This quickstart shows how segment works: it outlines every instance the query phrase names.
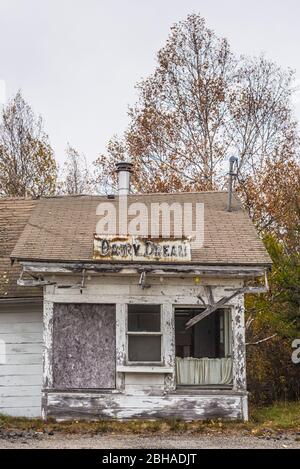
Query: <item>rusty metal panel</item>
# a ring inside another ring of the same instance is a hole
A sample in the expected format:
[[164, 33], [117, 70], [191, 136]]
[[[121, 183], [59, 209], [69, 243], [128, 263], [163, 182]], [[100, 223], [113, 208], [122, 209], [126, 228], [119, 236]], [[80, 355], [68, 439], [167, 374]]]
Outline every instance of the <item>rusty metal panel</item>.
[[116, 356], [115, 336], [116, 326], [116, 320], [115, 305], [101, 304], [55, 304], [53, 316], [53, 388], [61, 389], [115, 388]]
[[160, 262], [174, 262], [191, 261], [191, 249], [190, 240], [186, 238], [174, 239], [163, 239], [159, 238], [155, 239], [136, 237], [132, 236], [124, 237], [104, 236], [95, 234], [94, 239], [94, 250], [93, 259], [110, 260], [151, 262], [155, 261]]

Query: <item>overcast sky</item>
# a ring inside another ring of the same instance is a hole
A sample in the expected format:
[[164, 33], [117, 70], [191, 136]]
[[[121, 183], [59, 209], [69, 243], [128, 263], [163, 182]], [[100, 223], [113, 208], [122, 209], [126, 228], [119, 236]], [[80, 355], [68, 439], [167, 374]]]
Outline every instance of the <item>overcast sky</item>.
[[[234, 52], [255, 55], [262, 53], [282, 66], [296, 69], [300, 85], [300, 0], [86, 0], [0, 0], [0, 81], [0, 102], [3, 97], [3, 83], [5, 83], [7, 99], [21, 87], [24, 96], [36, 112], [44, 116], [45, 126], [59, 162], [64, 160], [64, 150], [68, 142], [86, 155], [89, 161], [93, 161], [105, 148], [107, 142], [111, 136], [122, 132], [127, 122], [127, 105], [133, 104], [135, 96], [134, 84], [154, 70], [156, 52], [165, 43], [171, 24], [185, 18], [188, 13], [198, 12], [206, 18], [207, 23], [217, 34], [228, 38]], [[300, 119], [300, 99], [296, 99], [295, 110]]]

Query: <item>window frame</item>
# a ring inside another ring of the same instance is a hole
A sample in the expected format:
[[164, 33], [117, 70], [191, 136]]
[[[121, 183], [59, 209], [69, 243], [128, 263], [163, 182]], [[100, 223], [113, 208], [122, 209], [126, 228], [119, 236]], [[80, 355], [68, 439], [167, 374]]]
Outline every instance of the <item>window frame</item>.
[[[227, 384], [222, 385], [218, 384], [178, 384], [175, 376], [176, 385], [175, 383], [176, 389], [183, 389], [204, 390], [208, 389], [213, 390], [230, 390], [234, 389], [234, 362], [235, 364], [233, 353], [234, 344], [233, 343], [234, 332], [233, 313], [233, 305], [230, 304], [220, 308], [221, 310], [226, 311], [227, 320], [224, 321], [224, 328], [226, 322], [228, 328], [227, 332], [227, 336], [228, 344], [230, 348], [230, 352], [228, 356], [232, 361], [233, 366], [233, 370], [232, 383], [227, 385]], [[203, 309], [200, 305], [188, 304], [177, 304], [173, 306], [174, 322], [174, 339], [175, 345], [176, 343], [176, 310], [185, 309]], [[176, 358], [176, 345], [175, 346], [175, 360]], [[176, 371], [175, 374], [176, 377]]]
[[[128, 303], [126, 306], [126, 365], [133, 366], [163, 366], [163, 347], [162, 316], [162, 304], [157, 304], [153, 303], [153, 306], [159, 306], [159, 311], [160, 317], [159, 321], [160, 329], [159, 331], [129, 331], [128, 326], [129, 306], [133, 304], [135, 305], [139, 305], [143, 306], [143, 303]], [[147, 336], [147, 337], [151, 336], [160, 337], [160, 361], [129, 361], [129, 336]], [[148, 302], [145, 304], [149, 306]]]
[[[227, 314], [224, 314], [224, 338], [228, 345], [230, 353], [227, 354], [227, 358], [233, 358], [233, 345], [232, 341], [233, 333], [232, 307], [230, 304], [229, 306], [225, 305], [227, 306], [218, 308]], [[175, 352], [176, 357], [176, 310], [180, 310], [182, 309], [189, 310], [189, 309], [193, 310], [197, 309], [205, 311], [205, 308], [200, 305], [188, 304], [177, 304], [173, 306], [174, 322], [174, 330]]]

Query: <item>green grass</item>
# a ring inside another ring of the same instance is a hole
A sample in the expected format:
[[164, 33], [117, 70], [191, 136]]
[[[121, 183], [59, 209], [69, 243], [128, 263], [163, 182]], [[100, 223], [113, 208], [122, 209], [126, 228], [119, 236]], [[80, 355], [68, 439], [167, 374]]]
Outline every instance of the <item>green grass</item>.
[[298, 402], [294, 402], [278, 403], [274, 405], [268, 407], [264, 407], [254, 408], [251, 413], [251, 420], [254, 424], [259, 425], [266, 425], [271, 428], [288, 429], [300, 429], [300, 401]]
[[219, 419], [208, 421], [201, 421], [187, 422], [175, 419], [150, 421], [146, 420], [114, 421], [102, 420], [90, 422], [86, 421], [73, 421], [57, 423], [52, 418], [45, 422], [40, 419], [32, 419], [11, 417], [0, 415], [0, 430], [7, 432], [14, 431], [26, 431], [47, 432], [75, 434], [88, 434], [115, 433], [138, 434], [169, 433], [174, 433], [213, 434], [242, 432], [259, 435], [269, 431], [287, 431], [300, 432], [300, 401], [298, 402], [278, 403], [268, 407], [253, 407], [250, 412], [250, 422], [223, 421]]

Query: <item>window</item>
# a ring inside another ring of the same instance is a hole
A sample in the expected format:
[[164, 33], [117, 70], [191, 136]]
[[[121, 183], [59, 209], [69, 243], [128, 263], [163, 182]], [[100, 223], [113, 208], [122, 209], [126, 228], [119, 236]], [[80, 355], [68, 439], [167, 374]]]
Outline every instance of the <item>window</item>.
[[128, 347], [128, 362], [133, 363], [161, 363], [161, 320], [160, 305], [154, 305], [130, 304], [128, 307], [128, 325], [127, 329]]
[[178, 308], [175, 312], [175, 333], [176, 355], [176, 372], [178, 384], [215, 385], [230, 385], [232, 381], [231, 337], [231, 324], [230, 311], [225, 309], [216, 311], [211, 314], [188, 329], [184, 328], [187, 321], [201, 312], [201, 309], [185, 308]]

